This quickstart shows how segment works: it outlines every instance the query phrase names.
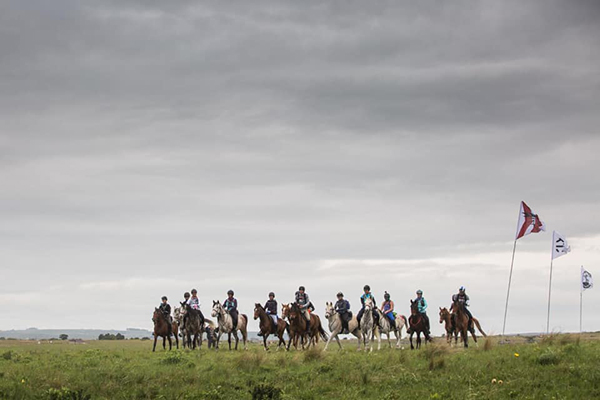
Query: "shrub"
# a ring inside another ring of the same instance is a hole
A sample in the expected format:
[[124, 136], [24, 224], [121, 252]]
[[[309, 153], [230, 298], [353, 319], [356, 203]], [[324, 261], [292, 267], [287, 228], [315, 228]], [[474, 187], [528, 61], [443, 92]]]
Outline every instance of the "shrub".
[[282, 390], [274, 386], [267, 383], [259, 384], [253, 386], [250, 391], [253, 400], [276, 400], [281, 399]]
[[559, 363], [561, 358], [560, 353], [557, 352], [551, 349], [547, 349], [539, 355], [537, 360], [540, 365], [550, 365], [557, 364]]
[[324, 356], [323, 351], [320, 349], [315, 347], [311, 347], [311, 348], [304, 352], [304, 361], [308, 362], [315, 361], [322, 359]]

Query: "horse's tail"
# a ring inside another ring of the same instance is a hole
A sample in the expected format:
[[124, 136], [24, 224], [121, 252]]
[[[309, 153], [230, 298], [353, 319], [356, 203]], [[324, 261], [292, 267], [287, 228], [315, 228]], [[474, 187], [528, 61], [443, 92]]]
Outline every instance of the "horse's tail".
[[318, 327], [319, 333], [323, 341], [327, 341], [329, 338], [328, 334], [327, 334], [323, 328], [320, 319], [319, 321], [319, 325]]
[[[405, 331], [408, 333], [409, 328], [409, 324], [407, 318], [403, 315], [401, 313], [400, 318], [403, 320], [404, 324]], [[401, 328], [400, 330], [399, 329], [401, 335]]]
[[472, 319], [474, 323], [477, 327], [480, 333], [485, 337], [487, 337], [487, 335], [482, 329], [479, 322], [476, 318], [472, 318]]

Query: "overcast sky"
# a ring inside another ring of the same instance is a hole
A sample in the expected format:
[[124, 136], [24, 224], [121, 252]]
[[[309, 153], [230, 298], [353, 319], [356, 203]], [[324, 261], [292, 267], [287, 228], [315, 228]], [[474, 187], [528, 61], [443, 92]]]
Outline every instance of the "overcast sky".
[[363, 284], [370, 284], [378, 301], [387, 289], [401, 312], [409, 314], [409, 300], [420, 287], [429, 301], [434, 334], [442, 333], [436, 314], [461, 284], [467, 286], [473, 312], [487, 331], [500, 333], [519, 204], [524, 199], [546, 223], [549, 231], [518, 240], [507, 332], [545, 331], [552, 228], [561, 232], [570, 240], [573, 252], [555, 261], [551, 329], [571, 332], [579, 328], [579, 270], [582, 263], [596, 277], [599, 286], [584, 293], [584, 329], [600, 331], [600, 315], [595, 311], [600, 299], [600, 131], [600, 6], [596, 1], [304, 2], [89, 1], [7, 1], [0, 3], [0, 328], [152, 328], [151, 313], [164, 294], [176, 305], [184, 291], [197, 287], [206, 315], [212, 299], [225, 299], [227, 289], [234, 288], [242, 311], [248, 314], [274, 290], [280, 302], [289, 302], [298, 286], [305, 285], [320, 315], [341, 289], [357, 312]]

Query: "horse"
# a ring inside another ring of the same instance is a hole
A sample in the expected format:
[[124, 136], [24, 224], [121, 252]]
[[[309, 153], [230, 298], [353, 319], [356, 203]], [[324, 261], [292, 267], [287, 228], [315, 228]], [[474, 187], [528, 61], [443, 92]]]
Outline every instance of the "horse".
[[402, 329], [404, 328], [408, 329], [408, 323], [406, 317], [403, 315], [398, 315], [395, 321], [395, 325], [393, 328], [391, 322], [383, 313], [380, 309], [375, 309], [376, 313], [378, 313], [379, 319], [379, 325], [375, 329], [379, 332], [376, 335], [378, 339], [378, 346], [377, 350], [380, 350], [381, 346], [381, 335], [384, 334], [386, 335], [389, 347], [392, 347], [390, 340], [391, 333], [394, 332], [396, 339], [396, 348], [400, 348], [400, 343], [402, 336]]
[[420, 348], [421, 343], [421, 339], [420, 334], [423, 333], [426, 341], [431, 341], [431, 337], [429, 335], [427, 331], [426, 324], [425, 320], [419, 311], [418, 306], [418, 302], [411, 300], [411, 315], [408, 320], [409, 324], [410, 336], [409, 341], [410, 339], [411, 350], [415, 348], [413, 345], [413, 334], [417, 332], [417, 338], [416, 345], [417, 349]]
[[468, 338], [469, 318], [464, 309], [464, 305], [456, 299], [453, 302], [453, 308], [454, 325], [456, 329], [461, 336], [465, 348], [468, 348]]
[[254, 315], [254, 320], [260, 319], [259, 327], [263, 338], [264, 350], [268, 352], [267, 339], [270, 334], [278, 335], [279, 341], [277, 351], [283, 343], [284, 349], [286, 345], [284, 338], [284, 333], [287, 331], [289, 335], [289, 327], [287, 322], [283, 319], [277, 318], [277, 322], [276, 326], [275, 323], [271, 316], [267, 314], [265, 310], [261, 304], [255, 302]]
[[301, 309], [295, 302], [290, 305], [288, 304], [283, 304], [283, 311], [282, 316], [288, 318], [289, 322], [290, 339], [288, 343], [287, 349], [289, 349], [291, 342], [294, 341], [294, 346], [297, 350], [298, 339], [301, 339], [301, 346], [303, 350], [304, 348], [305, 339], [308, 339], [308, 346], [310, 347], [311, 343], [315, 348], [320, 336], [324, 341], [328, 339], [328, 336], [322, 327], [319, 316], [315, 314], [310, 314], [310, 322], [309, 329], [307, 329], [307, 321]]
[[[331, 334], [325, 346], [324, 351], [326, 351], [328, 347], [330, 342], [335, 339], [341, 350], [342, 348], [338, 335], [342, 333], [342, 321], [341, 316], [334, 308], [333, 303], [327, 301], [326, 306], [325, 316], [329, 323], [329, 329]], [[353, 315], [351, 319], [348, 323], [348, 331], [358, 339], [358, 346], [357, 350], [360, 351], [362, 337], [358, 322], [356, 316]]]
[[182, 306], [174, 308], [173, 317], [173, 321], [174, 325], [177, 324], [177, 327], [178, 331], [175, 336], [178, 342], [178, 336], [181, 335], [182, 339], [182, 345], [185, 349], [186, 345], [185, 334], [185, 330], [183, 324], [183, 317], [185, 313], [184, 307]]
[[166, 339], [168, 339], [169, 345], [169, 350], [173, 349], [172, 348], [172, 343], [170, 335], [169, 322], [166, 315], [156, 307], [153, 314], [152, 320], [154, 324], [154, 337], [153, 352], [155, 352], [156, 345], [158, 337], [161, 336], [163, 339], [163, 349], [167, 350], [166, 349]]
[[231, 315], [223, 307], [219, 301], [213, 301], [213, 305], [211, 315], [217, 318], [218, 328], [216, 347], [217, 350], [219, 347], [220, 338], [223, 333], [227, 333], [228, 335], [229, 350], [231, 350], [231, 336], [233, 333], [235, 340], [235, 348], [237, 351], [239, 340], [237, 333], [238, 329], [242, 334], [244, 349], [247, 350], [246, 340], [247, 342], [247, 325], [248, 319], [245, 314], [238, 314], [237, 328], [233, 329], [233, 321]]
[[364, 312], [361, 319], [360, 323], [360, 327], [363, 343], [363, 347], [366, 352], [368, 347], [371, 353], [374, 349], [370, 343], [372, 336], [376, 333], [374, 327], [375, 329], [372, 309], [373, 311], [374, 305], [371, 297], [365, 299], [364, 306]]
[[[445, 327], [447, 339], [448, 344], [451, 344], [453, 334], [455, 339], [455, 344], [457, 344], [458, 338], [458, 332], [455, 328], [453, 318], [453, 316], [447, 308], [440, 307], [440, 323], [445, 323]], [[473, 338], [473, 339], [477, 345], [477, 339], [475, 331], [475, 326], [483, 336], [487, 338], [487, 334], [482, 330], [480, 323], [476, 317], [472, 317], [471, 321], [473, 322], [469, 325], [468, 330]]]
[[193, 309], [190, 305], [184, 302], [180, 303], [184, 310], [184, 326], [185, 336], [182, 342], [186, 343], [188, 348], [195, 349], [197, 344], [199, 349], [201, 348], [202, 340], [202, 333], [204, 322], [204, 318], [201, 313], [197, 310]]

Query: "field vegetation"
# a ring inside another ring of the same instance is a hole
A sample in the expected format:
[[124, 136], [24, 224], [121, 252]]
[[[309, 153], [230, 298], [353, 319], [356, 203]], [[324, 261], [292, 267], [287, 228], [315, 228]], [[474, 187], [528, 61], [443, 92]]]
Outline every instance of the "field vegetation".
[[106, 341], [90, 341], [85, 344], [74, 344], [63, 341], [49, 343], [30, 341], [0, 341], [0, 398], [5, 399], [318, 399], [507, 399], [600, 399], [600, 341], [590, 338], [580, 340], [578, 336], [554, 335], [540, 339], [499, 345], [496, 337], [481, 342], [478, 348], [449, 348], [442, 338], [416, 351], [385, 349], [368, 354], [356, 352], [354, 343], [345, 340], [343, 351], [333, 347], [325, 354], [321, 348], [308, 351], [266, 352], [257, 344], [252, 344], [247, 351], [203, 350], [194, 352], [181, 350], [151, 352], [151, 342], [138, 340]]

